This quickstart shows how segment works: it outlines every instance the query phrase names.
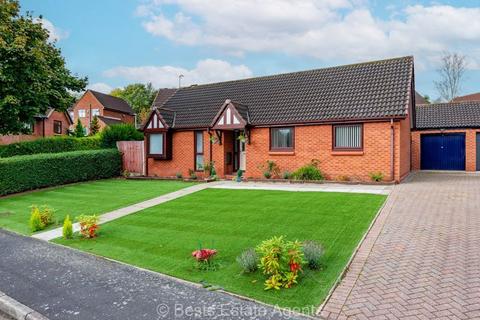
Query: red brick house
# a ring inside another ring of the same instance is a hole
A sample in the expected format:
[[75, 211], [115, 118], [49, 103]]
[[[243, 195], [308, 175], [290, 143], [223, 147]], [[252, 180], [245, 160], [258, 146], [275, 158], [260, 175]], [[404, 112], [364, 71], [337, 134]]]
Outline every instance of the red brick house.
[[123, 99], [95, 91], [91, 90], [87, 90], [79, 100], [75, 104], [71, 110], [71, 115], [75, 124], [79, 118], [82, 124], [86, 129], [88, 134], [92, 119], [96, 116], [98, 117], [101, 129], [112, 124], [125, 123], [135, 124], [135, 114], [130, 105]]
[[282, 172], [292, 172], [314, 159], [320, 161], [320, 168], [328, 179], [370, 180], [369, 173], [382, 172], [386, 181], [401, 181], [411, 170], [410, 134], [415, 118], [414, 64], [412, 56], [393, 59], [270, 76], [187, 87], [177, 90], [174, 94], [154, 103], [154, 109], [144, 127], [148, 176], [170, 177], [180, 173], [187, 177], [189, 169], [196, 170], [201, 177], [203, 165], [213, 161], [219, 178], [233, 174], [238, 170], [244, 170], [247, 178], [263, 178], [262, 166], [268, 159], [276, 162]]
[[412, 134], [412, 169], [417, 170], [455, 170], [480, 171], [480, 101], [467, 101], [463, 102], [458, 102], [416, 105], [416, 124]]
[[32, 134], [14, 135], [0, 136], [0, 144], [8, 144], [17, 142], [34, 140], [40, 138], [44, 137], [48, 137], [60, 135], [67, 135], [69, 127], [73, 124], [73, 122], [68, 112], [62, 112], [56, 111], [52, 108], [49, 108], [45, 114], [35, 116], [35, 121], [32, 125]]

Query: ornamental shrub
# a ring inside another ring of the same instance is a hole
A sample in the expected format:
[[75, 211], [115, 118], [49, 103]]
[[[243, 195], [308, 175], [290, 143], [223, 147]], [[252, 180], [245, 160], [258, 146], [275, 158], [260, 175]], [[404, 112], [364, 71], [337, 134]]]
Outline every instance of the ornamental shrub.
[[261, 255], [259, 267], [268, 278], [265, 282], [265, 290], [274, 289], [279, 290], [282, 288], [289, 288], [297, 283], [298, 276], [298, 272], [302, 270], [302, 266], [305, 262], [302, 250], [302, 244], [298, 241], [287, 241], [281, 236], [263, 241], [260, 245], [256, 247], [256, 251]]
[[144, 137], [143, 133], [137, 130], [133, 125], [129, 124], [115, 124], [105, 128], [100, 134], [101, 143], [103, 147], [108, 148], [116, 148], [116, 141], [143, 141]]
[[321, 265], [321, 259], [324, 253], [324, 249], [322, 245], [314, 241], [305, 241], [303, 244], [302, 249], [305, 259], [309, 268], [315, 270], [315, 269], [319, 269]]
[[242, 269], [243, 273], [249, 273], [254, 272], [258, 269], [258, 265], [259, 261], [258, 255], [253, 248], [249, 248], [242, 252], [236, 259], [237, 262]]
[[318, 167], [319, 163], [318, 160], [312, 160], [310, 163], [298, 169], [294, 172], [293, 172], [291, 176], [295, 179], [298, 180], [312, 180], [310, 181], [319, 180], [324, 180], [324, 177], [322, 173], [319, 169]]
[[98, 224], [99, 220], [98, 216], [94, 215], [81, 215], [77, 217], [77, 221], [79, 222], [80, 226], [80, 234], [85, 238], [93, 238], [97, 236], [97, 231], [99, 227]]
[[34, 232], [42, 230], [46, 227], [44, 225], [42, 222], [39, 209], [38, 207], [33, 207], [32, 210], [29, 222], [29, 225], [31, 232]]
[[79, 151], [51, 154], [41, 154], [25, 156], [19, 156], [2, 159], [0, 159], [0, 196], [39, 188], [59, 185], [82, 181], [92, 180], [115, 177], [120, 175], [122, 166], [122, 161], [120, 152], [115, 149], [99, 150]]
[[381, 172], [371, 172], [369, 175], [372, 181], [377, 182], [381, 182], [384, 178], [384, 174]]
[[69, 215], [67, 215], [64, 221], [63, 225], [63, 229], [62, 231], [64, 240], [65, 239], [69, 239], [73, 238], [73, 228], [71, 220]]
[[36, 139], [38, 140], [20, 142], [7, 145], [0, 147], [0, 158], [4, 158], [22, 155], [28, 155], [44, 153], [57, 153], [84, 150], [92, 150], [101, 149], [101, 141], [99, 137], [78, 138], [72, 137], [65, 136], [61, 137], [55, 137]]

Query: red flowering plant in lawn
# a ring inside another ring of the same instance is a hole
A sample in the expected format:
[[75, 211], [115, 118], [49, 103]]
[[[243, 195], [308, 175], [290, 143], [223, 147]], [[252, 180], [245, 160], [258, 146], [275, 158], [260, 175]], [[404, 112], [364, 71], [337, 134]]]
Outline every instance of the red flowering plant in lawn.
[[201, 270], [216, 270], [217, 266], [217, 265], [214, 261], [214, 257], [217, 253], [217, 250], [213, 249], [201, 248], [192, 252], [192, 256], [196, 261], [196, 267]]
[[80, 226], [80, 234], [85, 238], [93, 238], [97, 236], [97, 231], [99, 227], [98, 224], [99, 218], [95, 215], [81, 215], [77, 217], [77, 221], [79, 222]]

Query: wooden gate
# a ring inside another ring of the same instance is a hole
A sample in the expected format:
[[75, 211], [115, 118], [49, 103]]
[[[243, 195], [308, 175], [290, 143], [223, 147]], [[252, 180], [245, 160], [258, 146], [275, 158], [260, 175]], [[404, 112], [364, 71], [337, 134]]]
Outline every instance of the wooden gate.
[[145, 175], [145, 164], [144, 141], [117, 141], [117, 147], [122, 154], [123, 170], [126, 170], [133, 174], [140, 175]]

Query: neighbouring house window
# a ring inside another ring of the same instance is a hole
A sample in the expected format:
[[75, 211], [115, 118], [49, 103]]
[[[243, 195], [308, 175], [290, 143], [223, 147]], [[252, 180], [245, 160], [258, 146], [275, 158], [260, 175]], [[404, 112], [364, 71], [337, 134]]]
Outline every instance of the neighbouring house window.
[[53, 130], [55, 134], [62, 134], [62, 122], [60, 121], [54, 120], [53, 126]]
[[198, 171], [202, 171], [204, 167], [204, 155], [203, 136], [203, 132], [201, 131], [195, 131], [195, 170]]
[[333, 127], [333, 131], [334, 137], [333, 141], [334, 143], [334, 149], [355, 150], [361, 150], [363, 147], [363, 124], [354, 124], [352, 125], [337, 125]]
[[97, 116], [101, 115], [100, 114], [100, 113], [99, 109], [92, 109], [92, 117]]
[[69, 111], [69, 114], [72, 120], [74, 119], [74, 112], [73, 111]]
[[149, 154], [152, 155], [156, 155], [163, 156], [164, 154], [164, 134], [162, 133], [153, 133], [149, 135]]
[[79, 109], [78, 112], [79, 117], [83, 118], [86, 117], [86, 110], [84, 109]]
[[284, 150], [286, 151], [294, 149], [294, 127], [285, 127], [281, 128], [270, 128], [270, 150]]

